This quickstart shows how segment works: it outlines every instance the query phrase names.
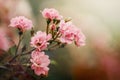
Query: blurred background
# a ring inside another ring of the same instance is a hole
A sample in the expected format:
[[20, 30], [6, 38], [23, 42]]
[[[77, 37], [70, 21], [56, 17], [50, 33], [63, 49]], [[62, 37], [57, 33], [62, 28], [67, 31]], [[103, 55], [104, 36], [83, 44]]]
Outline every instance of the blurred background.
[[[8, 50], [10, 46], [12, 46], [13, 41], [11, 43], [10, 39], [12, 39], [16, 42], [17, 42], [16, 33], [15, 35], [16, 31], [14, 29], [8, 28], [9, 22], [9, 20], [13, 17], [21, 15], [25, 16], [29, 18], [34, 22], [35, 30], [45, 30], [46, 23], [39, 10], [43, 10], [45, 8], [54, 8], [58, 10], [60, 14], [64, 16], [64, 18], [71, 17], [75, 25], [80, 28], [85, 35], [86, 37], [86, 45], [83, 47], [77, 48], [74, 44], [70, 45], [68, 45], [64, 48], [55, 50], [50, 53], [47, 53], [49, 54], [51, 59], [55, 60], [55, 64], [51, 64], [49, 74], [47, 78], [43, 78], [42, 80], [120, 80], [120, 29], [120, 0], [0, 0], [0, 42], [0, 48], [4, 50]], [[5, 37], [8, 36], [7, 38]]]

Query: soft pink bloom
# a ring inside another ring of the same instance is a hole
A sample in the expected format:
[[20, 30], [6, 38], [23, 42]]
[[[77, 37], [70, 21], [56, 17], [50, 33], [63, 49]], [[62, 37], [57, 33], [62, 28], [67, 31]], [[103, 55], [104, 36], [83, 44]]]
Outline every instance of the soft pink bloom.
[[41, 51], [42, 50], [46, 49], [48, 44], [50, 44], [48, 42], [51, 38], [51, 34], [48, 34], [47, 36], [46, 32], [44, 32], [38, 31], [31, 39], [31, 43], [30, 41], [31, 46], [36, 48]]
[[23, 16], [17, 16], [19, 17], [12, 18], [10, 22], [10, 27], [15, 27], [21, 30], [21, 31], [30, 30], [33, 26], [32, 21]]
[[61, 33], [61, 37], [59, 38], [62, 43], [65, 43], [70, 44], [74, 41], [76, 45], [76, 46], [80, 47], [79, 46], [85, 45], [85, 37], [83, 33], [74, 25], [73, 25], [72, 21], [71, 23], [70, 21], [65, 23], [64, 19], [63, 21], [62, 19], [59, 25], [60, 26], [59, 31]]
[[0, 49], [4, 50], [8, 50], [9, 46], [9, 43], [6, 36], [5, 37], [5, 33], [2, 33], [2, 35], [0, 31], [0, 48]]
[[45, 8], [42, 12], [42, 14], [44, 18], [53, 20], [54, 19], [62, 19], [62, 17], [63, 16], [59, 15], [59, 13], [56, 9], [52, 8], [48, 9], [50, 8]]
[[85, 40], [86, 38], [84, 34], [77, 28], [76, 28], [74, 36], [76, 37], [74, 38], [76, 46], [81, 47], [79, 46], [84, 46], [85, 44]]
[[12, 36], [9, 36], [12, 34], [7, 30], [8, 29], [2, 26], [0, 26], [0, 50], [4, 50], [7, 51], [12, 45], [13, 47], [13, 42], [8, 38]]
[[74, 29], [74, 24], [73, 26], [72, 22], [70, 22], [64, 23], [66, 22], [62, 20], [62, 22], [61, 20], [59, 27], [60, 25], [59, 31], [61, 34], [60, 41], [63, 43], [71, 44], [73, 42], [74, 38], [74, 32], [75, 34]]
[[47, 75], [49, 70], [48, 66], [50, 63], [49, 56], [45, 55], [45, 53], [44, 52], [36, 51], [36, 50], [32, 52], [30, 61], [31, 61], [32, 64], [31, 67], [34, 71], [37, 76], [38, 74], [38, 76], [42, 74], [45, 75]]

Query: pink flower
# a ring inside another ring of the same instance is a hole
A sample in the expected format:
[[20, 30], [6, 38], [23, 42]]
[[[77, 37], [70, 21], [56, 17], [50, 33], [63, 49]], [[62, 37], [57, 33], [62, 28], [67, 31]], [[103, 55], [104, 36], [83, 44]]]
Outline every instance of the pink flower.
[[32, 52], [30, 61], [31, 61], [32, 64], [31, 67], [34, 71], [37, 76], [38, 74], [38, 76], [42, 74], [45, 75], [47, 75], [49, 70], [48, 66], [50, 63], [49, 56], [45, 55], [45, 53], [44, 52], [36, 51], [36, 50]]
[[73, 26], [72, 22], [70, 22], [64, 23], [66, 22], [62, 20], [62, 22], [61, 20], [59, 27], [60, 25], [59, 31], [61, 34], [60, 41], [63, 43], [71, 44], [73, 42], [74, 38], [74, 32], [75, 34], [74, 29], [74, 24]]
[[23, 31], [28, 30], [30, 30], [33, 26], [32, 21], [23, 16], [17, 16], [19, 17], [12, 18], [10, 22], [10, 27], [15, 27], [19, 29], [19, 30], [23, 32]]
[[48, 9], [50, 8], [45, 8], [42, 12], [42, 14], [44, 18], [53, 20], [54, 19], [59, 19], [59, 20], [63, 18], [61, 17], [63, 16], [59, 15], [59, 12], [53, 8]]
[[[4, 50], [8, 50], [9, 46], [8, 48], [8, 41], [4, 34], [6, 33], [3, 34], [0, 34], [0, 49]], [[1, 32], [0, 31], [0, 33], [1, 33]]]
[[38, 31], [31, 39], [31, 43], [30, 41], [31, 46], [36, 48], [41, 51], [42, 50], [46, 49], [48, 44], [50, 44], [48, 42], [51, 38], [51, 34], [48, 34], [47, 36], [46, 32], [44, 32]]
[[84, 34], [77, 28], [76, 28], [74, 36], [75, 36], [74, 40], [75, 38], [75, 42], [76, 46], [81, 47], [79, 46], [84, 46], [85, 44], [85, 39], [86, 39]]
[[74, 25], [73, 26], [72, 22], [66, 22], [66, 24], [64, 20], [61, 20], [60, 24], [58, 25], [60, 26], [59, 31], [61, 35], [61, 37], [59, 38], [62, 43], [65, 43], [70, 44], [74, 41], [76, 45], [77, 46], [79, 46], [77, 47], [85, 45], [85, 37], [83, 33]]
[[7, 38], [6, 33], [1, 30], [0, 31], [0, 50], [4, 50], [7, 51], [10, 47], [10, 43], [9, 45], [10, 42]]

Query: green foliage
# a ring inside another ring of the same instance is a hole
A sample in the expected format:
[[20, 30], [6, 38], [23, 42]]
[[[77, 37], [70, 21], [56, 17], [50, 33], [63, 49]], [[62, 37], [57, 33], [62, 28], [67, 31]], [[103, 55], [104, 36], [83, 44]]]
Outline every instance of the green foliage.
[[9, 48], [8, 53], [12, 55], [14, 55], [17, 48], [16, 49], [16, 45], [12, 46], [14, 47]]
[[11, 57], [11, 55], [7, 52], [3, 50], [0, 50], [0, 65], [2, 65], [2, 64], [7, 62]]
[[51, 60], [50, 64], [51, 63], [53, 65], [58, 65], [56, 61], [55, 60]]

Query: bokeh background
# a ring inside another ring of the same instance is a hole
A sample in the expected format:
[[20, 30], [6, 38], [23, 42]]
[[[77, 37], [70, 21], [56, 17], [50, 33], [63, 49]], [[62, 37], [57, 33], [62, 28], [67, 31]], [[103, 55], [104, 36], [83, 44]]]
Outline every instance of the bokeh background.
[[[1, 38], [0, 39], [0, 48], [6, 50], [11, 46], [12, 46], [12, 42], [8, 41], [3, 35], [3, 34], [9, 36], [11, 40], [12, 38], [17, 44], [16, 32], [14, 29], [8, 28], [9, 22], [9, 20], [13, 17], [21, 15], [25, 16], [29, 18], [34, 22], [35, 30], [37, 31], [38, 29], [44, 31], [45, 29], [46, 23], [40, 12], [41, 11], [45, 8], [54, 8], [58, 10], [60, 14], [64, 16], [66, 18], [71, 16], [72, 20], [76, 26], [80, 28], [85, 35], [86, 37], [86, 45], [83, 47], [77, 48], [74, 44], [70, 45], [68, 45], [64, 48], [58, 49], [49, 53], [51, 59], [55, 60], [54, 64], [50, 64], [50, 69], [48, 77], [41, 80], [120, 80], [120, 28], [120, 0], [0, 0], [0, 37], [3, 37]], [[28, 41], [30, 40], [26, 40], [24, 41]]]

